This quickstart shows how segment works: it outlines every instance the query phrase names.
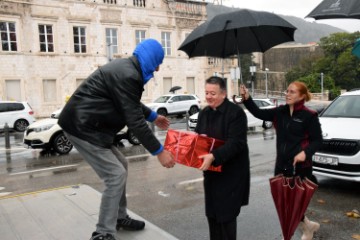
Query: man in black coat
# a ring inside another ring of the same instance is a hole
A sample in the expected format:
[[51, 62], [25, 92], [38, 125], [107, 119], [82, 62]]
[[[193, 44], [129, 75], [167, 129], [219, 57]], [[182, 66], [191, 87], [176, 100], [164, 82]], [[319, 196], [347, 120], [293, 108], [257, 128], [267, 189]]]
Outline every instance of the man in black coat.
[[[199, 114], [197, 126], [195, 130], [198, 134], [205, 134], [210, 137], [225, 141], [224, 145], [214, 150], [209, 154], [202, 156], [204, 162], [200, 168], [204, 173], [205, 207], [206, 215], [208, 220], [210, 233], [210, 240], [236, 240], [236, 219], [240, 212], [241, 207], [248, 204], [249, 197], [250, 181], [249, 152], [247, 142], [247, 118], [244, 110], [240, 107], [230, 102], [226, 97], [226, 88], [224, 80], [218, 77], [210, 77], [206, 82], [205, 88], [206, 100], [208, 104]], [[222, 172], [207, 171], [210, 165], [217, 166], [222, 166]]]
[[141, 230], [146, 226], [144, 222], [132, 219], [127, 215], [125, 190], [127, 175], [127, 161], [120, 151], [113, 144], [114, 136], [126, 125], [134, 134], [149, 152], [157, 156], [161, 164], [168, 168], [173, 167], [175, 163], [171, 154], [165, 150], [147, 125], [146, 120], [153, 122], [159, 127], [165, 130], [169, 125], [169, 120], [153, 111], [140, 102], [144, 86], [153, 76], [154, 71], [158, 71], [164, 57], [164, 52], [160, 43], [151, 38], [139, 43], [131, 57], [124, 59], [117, 59], [99, 68], [84, 81], [73, 94], [63, 109], [58, 122], [68, 138], [79, 152], [104, 182], [106, 187], [102, 195], [99, 218], [95, 231], [90, 239], [95, 240], [115, 239], [116, 230], [121, 228], [129, 230]]

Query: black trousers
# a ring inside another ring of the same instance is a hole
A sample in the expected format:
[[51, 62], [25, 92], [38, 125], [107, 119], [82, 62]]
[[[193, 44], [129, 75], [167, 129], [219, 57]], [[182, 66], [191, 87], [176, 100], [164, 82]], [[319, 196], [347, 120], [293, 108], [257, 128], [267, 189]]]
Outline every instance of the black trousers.
[[237, 230], [237, 225], [236, 218], [228, 222], [222, 223], [217, 222], [216, 219], [210, 218], [208, 218], [209, 229], [210, 233], [210, 240], [236, 240]]

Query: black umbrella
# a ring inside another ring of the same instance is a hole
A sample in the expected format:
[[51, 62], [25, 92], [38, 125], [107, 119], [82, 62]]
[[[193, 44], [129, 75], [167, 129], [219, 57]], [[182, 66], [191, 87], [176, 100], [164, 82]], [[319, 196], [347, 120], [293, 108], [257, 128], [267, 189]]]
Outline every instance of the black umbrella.
[[[206, 56], [224, 58], [235, 55], [237, 55], [239, 68], [241, 69], [240, 58], [240, 54], [256, 52], [264, 52], [276, 45], [286, 42], [294, 41], [294, 33], [296, 28], [278, 15], [272, 13], [261, 11], [256, 11], [245, 9], [241, 9], [227, 13], [220, 14], [205, 22], [192, 31], [179, 47], [179, 50], [184, 51], [189, 57]], [[240, 70], [240, 79], [242, 79]]]
[[358, 0], [324, 0], [314, 9], [305, 17], [310, 17], [316, 19], [316, 20], [323, 19], [346, 18], [360, 19], [360, 1]]
[[179, 86], [175, 86], [171, 88], [170, 88], [169, 92], [171, 92], [175, 94], [175, 91], [179, 90], [183, 87]]
[[285, 42], [294, 41], [294, 32], [296, 28], [284, 19], [275, 14], [267, 12], [244, 9], [239, 10], [227, 13], [220, 14], [202, 24], [191, 32], [178, 49], [185, 52], [190, 57], [207, 56], [223, 58], [244, 53], [260, 52], [264, 52], [274, 46]]

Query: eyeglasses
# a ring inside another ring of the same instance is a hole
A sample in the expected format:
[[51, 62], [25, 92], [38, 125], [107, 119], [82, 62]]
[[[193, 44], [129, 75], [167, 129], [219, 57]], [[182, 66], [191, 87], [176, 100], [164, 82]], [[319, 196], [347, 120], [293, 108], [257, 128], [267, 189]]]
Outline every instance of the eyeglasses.
[[286, 90], [285, 89], [284, 94], [290, 94], [291, 95], [299, 93], [297, 92], [299, 91], [290, 90]]

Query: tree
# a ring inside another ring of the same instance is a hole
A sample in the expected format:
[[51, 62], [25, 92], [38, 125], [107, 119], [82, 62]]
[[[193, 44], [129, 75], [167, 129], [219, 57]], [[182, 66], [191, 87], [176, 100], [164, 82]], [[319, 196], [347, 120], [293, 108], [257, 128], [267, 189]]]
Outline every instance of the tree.
[[310, 59], [310, 58], [305, 59], [300, 63], [298, 67], [294, 68], [286, 74], [286, 79], [288, 83], [296, 80], [300, 80], [307, 83], [312, 92], [320, 92], [319, 85], [315, 83], [319, 80], [320, 73], [324, 73], [324, 89], [328, 89], [333, 96], [339, 94], [339, 88], [349, 90], [360, 86], [360, 60], [356, 56], [352, 55], [351, 51], [355, 42], [360, 36], [360, 32], [356, 32], [354, 33], [335, 33], [320, 39], [319, 45], [322, 49], [324, 53], [324, 57]]

